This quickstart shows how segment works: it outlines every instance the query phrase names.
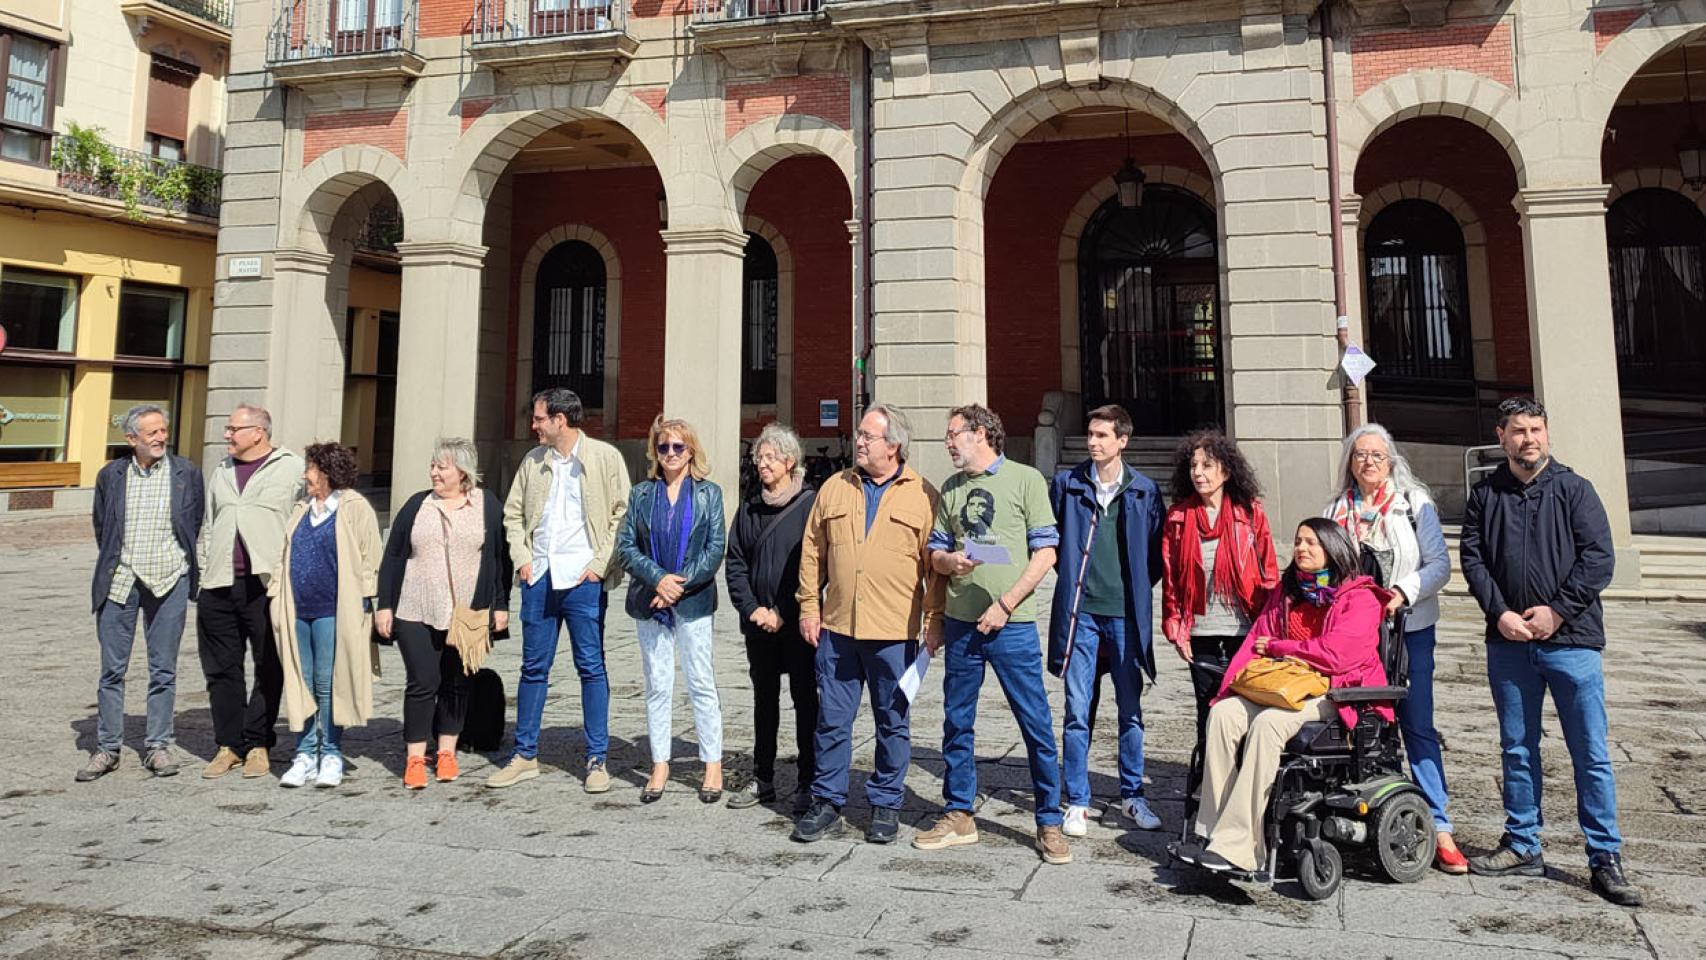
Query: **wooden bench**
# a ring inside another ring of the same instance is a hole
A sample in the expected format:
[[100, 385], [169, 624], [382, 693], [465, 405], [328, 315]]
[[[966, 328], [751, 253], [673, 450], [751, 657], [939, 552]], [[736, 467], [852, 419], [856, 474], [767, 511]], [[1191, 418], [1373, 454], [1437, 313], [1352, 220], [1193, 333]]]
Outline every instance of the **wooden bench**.
[[80, 484], [81, 467], [79, 462], [20, 462], [16, 463], [0, 463], [0, 489], [11, 489], [45, 487], [51, 488], [76, 487]]

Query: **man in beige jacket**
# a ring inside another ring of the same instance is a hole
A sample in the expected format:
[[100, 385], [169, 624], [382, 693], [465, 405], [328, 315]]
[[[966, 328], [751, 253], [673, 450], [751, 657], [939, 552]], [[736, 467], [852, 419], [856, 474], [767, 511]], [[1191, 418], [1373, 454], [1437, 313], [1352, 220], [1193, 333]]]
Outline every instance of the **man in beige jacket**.
[[[197, 609], [198, 647], [209, 695], [217, 752], [203, 772], [204, 778], [219, 778], [241, 765], [245, 779], [265, 776], [270, 770], [269, 750], [275, 744], [283, 676], [271, 626], [267, 589], [283, 554], [285, 522], [301, 494], [304, 468], [298, 456], [271, 443], [272, 419], [263, 407], [242, 403], [231, 412], [224, 433], [229, 453], [209, 474], [206, 481], [206, 512], [201, 531], [202, 577]], [[254, 658], [254, 685], [250, 689], [245, 682], [245, 651]]]
[[539, 776], [538, 751], [544, 704], [562, 625], [566, 625], [581, 686], [584, 731], [586, 739], [585, 788], [590, 794], [607, 791], [609, 684], [605, 667], [603, 636], [608, 592], [615, 587], [621, 572], [613, 551], [617, 532], [627, 509], [631, 478], [617, 448], [586, 435], [581, 428], [585, 412], [580, 398], [568, 388], [543, 389], [533, 398], [531, 424], [540, 444], [524, 457], [513, 480], [504, 511], [508, 545], [521, 582], [522, 668], [518, 687], [514, 755], [485, 781], [488, 787], [507, 787]]
[[798, 595], [801, 635], [816, 648], [819, 715], [815, 744], [817, 765], [812, 804], [793, 832], [794, 841], [809, 842], [840, 834], [850, 779], [852, 726], [867, 682], [877, 735], [876, 769], [865, 785], [873, 816], [865, 837], [871, 843], [892, 843], [897, 837], [906, 774], [910, 760], [909, 699], [900, 689], [900, 678], [917, 656], [920, 633], [939, 643], [945, 594], [941, 580], [930, 572], [928, 542], [938, 501], [938, 492], [903, 461], [911, 430], [903, 412], [880, 404], [870, 408], [860, 422], [855, 441], [856, 466], [825, 481], [808, 517], [802, 546]]

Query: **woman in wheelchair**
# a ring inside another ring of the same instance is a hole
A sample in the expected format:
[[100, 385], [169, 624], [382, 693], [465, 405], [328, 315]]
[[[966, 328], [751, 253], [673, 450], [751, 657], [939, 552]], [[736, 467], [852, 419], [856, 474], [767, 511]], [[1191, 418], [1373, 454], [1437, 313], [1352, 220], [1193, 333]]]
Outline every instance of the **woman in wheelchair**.
[[[1326, 678], [1331, 688], [1385, 685], [1387, 678], [1379, 656], [1379, 629], [1390, 594], [1360, 572], [1357, 549], [1345, 531], [1330, 519], [1308, 518], [1296, 528], [1292, 560], [1230, 665], [1208, 716], [1201, 800], [1196, 813], [1196, 840], [1175, 847], [1177, 859], [1214, 872], [1237, 871], [1255, 875], [1268, 860], [1264, 822], [1286, 745], [1309, 721], [1332, 719], [1335, 709], [1350, 729], [1357, 725], [1357, 710], [1349, 704], [1335, 706], [1326, 696], [1311, 697], [1298, 710], [1261, 706], [1231, 690], [1243, 667], [1260, 657], [1297, 658]], [[1388, 723], [1394, 718], [1390, 704], [1375, 708]]]

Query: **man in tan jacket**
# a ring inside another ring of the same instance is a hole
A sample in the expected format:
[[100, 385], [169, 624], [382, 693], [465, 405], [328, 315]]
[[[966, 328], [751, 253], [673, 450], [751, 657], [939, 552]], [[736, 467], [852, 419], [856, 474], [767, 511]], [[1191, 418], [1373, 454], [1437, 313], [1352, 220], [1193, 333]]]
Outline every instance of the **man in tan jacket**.
[[533, 397], [531, 424], [541, 444], [526, 455], [515, 476], [503, 511], [510, 554], [521, 581], [522, 667], [518, 689], [514, 755], [485, 781], [489, 788], [507, 787], [539, 776], [538, 749], [544, 704], [562, 625], [568, 628], [574, 662], [579, 675], [587, 751], [584, 786], [589, 794], [607, 791], [609, 685], [605, 665], [603, 638], [608, 593], [617, 583], [621, 571], [613, 550], [617, 533], [626, 512], [631, 483], [625, 463], [615, 447], [587, 436], [581, 428], [585, 412], [580, 398], [568, 388], [550, 388]]
[[865, 837], [872, 843], [891, 843], [897, 838], [905, 775], [910, 761], [909, 698], [900, 688], [900, 678], [915, 659], [921, 634], [939, 641], [944, 605], [944, 586], [930, 570], [928, 541], [938, 501], [938, 492], [903, 461], [911, 427], [903, 412], [881, 404], [872, 406], [861, 420], [855, 441], [856, 467], [837, 474], [821, 487], [807, 522], [801, 553], [799, 593], [801, 635], [815, 647], [820, 708], [815, 743], [817, 765], [812, 805], [796, 825], [792, 839], [809, 843], [841, 832], [850, 774], [852, 726], [867, 682], [877, 731], [876, 769], [865, 785], [873, 816]]

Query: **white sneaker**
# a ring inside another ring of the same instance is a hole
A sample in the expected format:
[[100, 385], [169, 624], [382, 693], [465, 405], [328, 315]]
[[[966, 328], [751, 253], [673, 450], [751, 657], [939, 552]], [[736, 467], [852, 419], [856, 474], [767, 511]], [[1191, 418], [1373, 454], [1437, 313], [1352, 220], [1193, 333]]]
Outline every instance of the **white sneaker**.
[[1067, 806], [1062, 827], [1063, 834], [1068, 837], [1081, 838], [1087, 836], [1087, 823], [1088, 811], [1086, 807], [1080, 806]]
[[1124, 819], [1137, 829], [1148, 831], [1160, 830], [1162, 823], [1161, 819], [1152, 811], [1144, 798], [1140, 797], [1126, 798], [1121, 802], [1120, 809]]
[[324, 756], [320, 762], [316, 786], [323, 788], [330, 788], [340, 785], [344, 775], [344, 764], [341, 756]]
[[281, 786], [291, 788], [300, 787], [311, 780], [317, 779], [319, 763], [316, 759], [304, 754], [297, 754], [291, 766], [287, 772], [280, 780]]

